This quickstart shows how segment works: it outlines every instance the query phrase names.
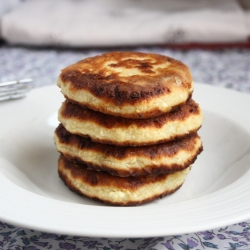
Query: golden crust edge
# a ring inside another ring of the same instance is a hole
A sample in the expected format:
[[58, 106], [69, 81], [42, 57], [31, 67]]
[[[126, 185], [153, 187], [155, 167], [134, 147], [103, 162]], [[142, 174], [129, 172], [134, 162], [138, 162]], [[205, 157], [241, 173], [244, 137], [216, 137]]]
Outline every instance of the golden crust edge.
[[[145, 187], [139, 189], [139, 193], [137, 189], [137, 191], [133, 192], [133, 198], [127, 198], [119, 197], [124, 195], [118, 195], [118, 197], [112, 195], [114, 191], [114, 187], [111, 188], [105, 187], [106, 192], [111, 192], [108, 199], [96, 194], [91, 194], [91, 192], [78, 188], [82, 181], [76, 181], [72, 182], [70, 178], [72, 178], [70, 171], [67, 171], [67, 173], [63, 172], [62, 167], [60, 163], [58, 163], [58, 172], [59, 176], [66, 186], [72, 191], [82, 196], [87, 197], [91, 199], [98, 200], [111, 205], [124, 206], [132, 206], [144, 204], [173, 193], [179, 189], [183, 184], [188, 174], [192, 167], [190, 166], [184, 170], [176, 172], [172, 174], [167, 174], [165, 180], [160, 182], [156, 182], [156, 187], [151, 184], [145, 185], [151, 190], [163, 183], [167, 186], [163, 191], [158, 191], [154, 194], [149, 196], [143, 196], [139, 195], [145, 193]], [[88, 185], [83, 186], [89, 188], [93, 191], [94, 188]], [[170, 188], [170, 183], [174, 183], [174, 188]], [[135, 197], [141, 197], [140, 199], [136, 199]], [[117, 177], [123, 179], [126, 177]], [[117, 192], [122, 192], [121, 190], [117, 190]], [[178, 179], [178, 175], [182, 177]], [[102, 185], [102, 191], [104, 188]], [[96, 189], [100, 189], [98, 186]], [[171, 180], [168, 179], [171, 178]]]

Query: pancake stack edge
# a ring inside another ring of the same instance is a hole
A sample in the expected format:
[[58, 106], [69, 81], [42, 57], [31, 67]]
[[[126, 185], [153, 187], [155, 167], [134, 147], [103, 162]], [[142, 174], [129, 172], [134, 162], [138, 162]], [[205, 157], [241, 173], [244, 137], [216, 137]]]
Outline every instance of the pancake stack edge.
[[57, 83], [66, 99], [58, 111], [59, 126], [55, 130], [54, 138], [57, 149], [60, 153], [58, 164], [58, 172], [60, 177], [71, 190], [81, 195], [113, 205], [129, 206], [143, 204], [172, 193], [180, 188], [197, 157], [203, 151], [202, 142], [197, 132], [201, 126], [203, 119], [202, 112], [198, 104], [192, 99], [193, 81], [188, 67], [181, 62], [166, 56], [160, 55], [136, 52], [112, 52], [85, 59], [62, 70]]

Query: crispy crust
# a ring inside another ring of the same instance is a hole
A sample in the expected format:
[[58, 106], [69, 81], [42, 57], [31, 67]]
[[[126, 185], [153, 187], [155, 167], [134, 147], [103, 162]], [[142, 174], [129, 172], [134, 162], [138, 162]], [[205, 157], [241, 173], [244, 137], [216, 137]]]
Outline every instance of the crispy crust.
[[58, 79], [58, 84], [66, 98], [95, 110], [108, 114], [130, 118], [140, 118], [153, 117], [169, 111], [175, 106], [185, 102], [191, 96], [193, 89], [192, 77], [188, 67], [181, 62], [172, 58], [161, 55], [136, 52], [111, 52], [101, 55], [85, 59], [63, 69]]
[[119, 117], [119, 118], [101, 113], [87, 108], [81, 107], [66, 100], [59, 110], [58, 118], [59, 120], [69, 132], [83, 136], [89, 136], [94, 141], [109, 144], [114, 144], [119, 146], [130, 145], [134, 146], [143, 145], [149, 145], [156, 144], [182, 137], [190, 133], [195, 132], [201, 127], [203, 119], [199, 105], [191, 99], [186, 104], [176, 107], [175, 110], [154, 118], [140, 119], [131, 119]]
[[190, 168], [172, 174], [162, 175], [154, 175], [139, 177], [121, 177], [113, 176], [107, 173], [88, 170], [87, 166], [76, 161], [71, 161], [62, 155], [58, 159], [58, 172], [60, 177], [68, 188], [81, 195], [94, 199], [99, 200], [112, 205], [127, 206], [143, 204], [172, 193], [181, 187]]
[[190, 134], [181, 139], [157, 145], [136, 147], [121, 147], [93, 142], [90, 138], [86, 138], [69, 133], [61, 124], [55, 129], [55, 141], [58, 151], [66, 156], [84, 162], [90, 169], [97, 170], [106, 171], [113, 175], [125, 177], [130, 176], [141, 176], [151, 174], [164, 174], [182, 170], [184, 169], [193, 163], [202, 150], [202, 143], [197, 133]]

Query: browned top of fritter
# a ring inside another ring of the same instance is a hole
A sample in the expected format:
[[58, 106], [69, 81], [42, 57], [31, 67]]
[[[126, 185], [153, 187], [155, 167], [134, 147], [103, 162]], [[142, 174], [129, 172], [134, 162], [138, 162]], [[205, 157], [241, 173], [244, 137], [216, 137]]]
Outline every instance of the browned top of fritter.
[[89, 92], [98, 98], [103, 100], [107, 103], [112, 103], [116, 105], [133, 104], [146, 99], [147, 100], [158, 96], [165, 95], [178, 88], [189, 93], [192, 86], [192, 78], [189, 69], [186, 65], [179, 61], [169, 57], [161, 55], [137, 52], [111, 52], [82, 60], [62, 70], [60, 77], [62, 82], [72, 84], [71, 89], [76, 90], [83, 89]]
[[132, 177], [120, 177], [111, 175], [106, 172], [89, 170], [86, 164], [75, 161], [70, 160], [61, 154], [59, 158], [58, 163], [59, 172], [63, 173], [63, 169], [70, 170], [72, 179], [80, 179], [81, 182], [94, 187], [94, 186], [105, 187], [105, 186], [117, 188], [121, 190], [129, 190], [134, 191], [141, 187], [151, 183], [158, 182], [162, 180], [166, 179], [167, 175], [152, 175]]
[[[109, 144], [105, 144], [94, 142], [89, 138], [69, 133], [61, 124], [56, 128], [55, 133], [60, 143], [77, 149], [78, 151], [87, 150], [120, 160], [121, 161], [127, 158], [140, 157], [145, 157], [151, 159], [154, 163], [151, 164], [139, 169], [132, 166], [134, 165], [129, 166], [124, 169], [113, 169], [106, 163], [101, 162], [101, 165], [97, 165], [90, 162], [84, 162], [92, 169], [97, 170], [106, 171], [114, 175], [123, 176], [141, 176], [149, 174], [160, 174], [173, 173], [171, 172], [182, 170], [191, 165], [196, 159], [198, 155], [202, 150], [202, 146], [199, 135], [196, 133], [189, 134], [182, 138], [157, 145], [132, 147], [133, 146], [117, 146]], [[181, 151], [185, 151], [189, 156], [187, 160], [177, 164], [177, 163], [167, 165], [155, 164], [160, 158], [165, 157], [172, 158]], [[83, 159], [72, 156], [70, 151], [68, 152], [63, 152], [65, 156], [73, 158], [83, 162]], [[198, 140], [199, 146], [196, 146]]]
[[122, 127], [126, 128], [133, 125], [143, 128], [143, 127], [162, 128], [166, 123], [170, 122], [177, 121], [181, 122], [191, 115], [201, 115], [201, 111], [198, 104], [194, 100], [190, 99], [186, 103], [177, 107], [173, 110], [160, 116], [152, 118], [140, 119], [131, 119], [120, 117], [116, 117], [86, 108], [70, 102], [66, 100], [62, 105], [60, 111], [60, 115], [66, 119], [69, 118], [75, 118], [81, 122], [90, 121], [95, 123], [103, 127], [109, 128]]
[[55, 132], [57, 136], [61, 143], [70, 145], [74, 145], [76, 147], [80, 150], [86, 149], [91, 150], [102, 153], [108, 156], [112, 156], [113, 157], [121, 160], [134, 155], [139, 156], [145, 156], [151, 158], [155, 158], [155, 159], [159, 157], [166, 156], [172, 157], [181, 150], [185, 150], [186, 152], [194, 150], [196, 138], [200, 138], [197, 133], [188, 134], [184, 137], [176, 140], [163, 143], [157, 145], [143, 146], [139, 146], [135, 147], [131, 146], [119, 146], [108, 144], [104, 144], [96, 142], [93, 142], [90, 138], [77, 135], [69, 133], [63, 126], [61, 123], [56, 129]]

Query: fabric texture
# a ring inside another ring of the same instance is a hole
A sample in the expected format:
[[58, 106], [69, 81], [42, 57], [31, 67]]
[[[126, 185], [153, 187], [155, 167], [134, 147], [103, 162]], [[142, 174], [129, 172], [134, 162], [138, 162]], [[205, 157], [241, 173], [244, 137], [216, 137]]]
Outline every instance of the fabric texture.
[[37, 250], [48, 249], [81, 250], [85, 249], [106, 250], [118, 250], [122, 249], [131, 250], [205, 250], [218, 249], [241, 250], [250, 250], [250, 221], [246, 222], [243, 222], [226, 227], [217, 229], [204, 231], [182, 235], [176, 235], [163, 237], [143, 238], [119, 238], [115, 239], [103, 238], [96, 238], [73, 236], [61, 235], [50, 233], [36, 231], [27, 229], [17, 228], [8, 224], [0, 222], [0, 249], [5, 250]]
[[109, 0], [105, 1], [99, 0], [80, 0], [76, 1], [68, 0], [26, 0], [17, 8], [2, 17], [2, 37], [8, 42], [12, 44], [69, 46], [74, 47], [107, 46], [140, 45], [175, 43], [184, 43], [195, 42], [199, 43], [238, 42], [246, 41], [250, 33], [247, 27], [246, 18], [245, 14], [240, 4], [235, 0], [183, 0], [179, 1], [171, 0], [158, 0], [154, 1], [148, 0]]

